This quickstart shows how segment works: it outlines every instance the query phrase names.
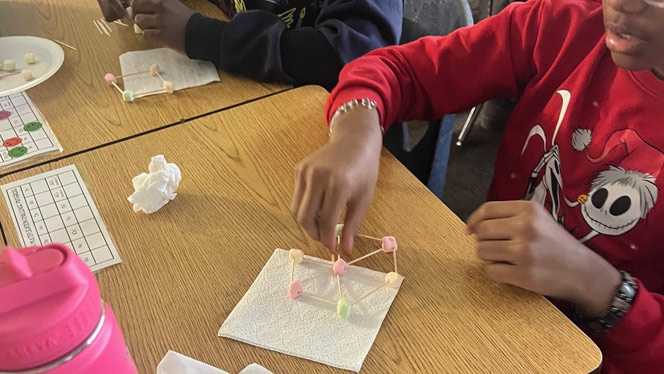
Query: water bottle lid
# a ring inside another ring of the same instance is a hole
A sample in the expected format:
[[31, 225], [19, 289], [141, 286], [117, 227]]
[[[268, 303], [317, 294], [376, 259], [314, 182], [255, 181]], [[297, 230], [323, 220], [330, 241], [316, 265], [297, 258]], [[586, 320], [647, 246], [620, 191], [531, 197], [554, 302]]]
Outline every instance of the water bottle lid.
[[39, 366], [59, 358], [78, 346], [88, 337], [98, 323], [101, 313], [101, 299], [97, 283], [92, 273], [82, 260], [69, 248], [60, 244], [51, 244], [46, 246], [21, 249], [6, 247], [0, 254], [0, 326], [0, 371], [17, 371]]

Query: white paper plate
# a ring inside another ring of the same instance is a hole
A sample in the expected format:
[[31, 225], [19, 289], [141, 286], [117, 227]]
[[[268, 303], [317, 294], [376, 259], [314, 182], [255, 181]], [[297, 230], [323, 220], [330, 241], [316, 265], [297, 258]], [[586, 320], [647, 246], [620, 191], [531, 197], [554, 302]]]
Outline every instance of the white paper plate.
[[[20, 92], [35, 86], [46, 80], [58, 71], [64, 60], [64, 53], [61, 47], [53, 41], [47, 39], [29, 36], [10, 36], [6, 37], [0, 37], [0, 65], [2, 65], [5, 59], [14, 59], [17, 70], [27, 69], [32, 71], [34, 79], [30, 81], [25, 81], [19, 73], [8, 77], [0, 78], [0, 96], [4, 96]], [[34, 53], [36, 62], [29, 65], [25, 62], [25, 54], [30, 52]]]

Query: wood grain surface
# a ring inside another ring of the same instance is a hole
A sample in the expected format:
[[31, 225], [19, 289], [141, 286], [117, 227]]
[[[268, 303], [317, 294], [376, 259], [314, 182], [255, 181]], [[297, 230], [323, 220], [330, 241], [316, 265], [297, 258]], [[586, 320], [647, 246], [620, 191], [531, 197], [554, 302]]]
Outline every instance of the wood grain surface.
[[[100, 35], [92, 21], [101, 18], [102, 14], [95, 0], [0, 0], [0, 36], [27, 35], [59, 40], [79, 49], [75, 51], [64, 47], [65, 59], [59, 71], [45, 82], [28, 90], [28, 94], [45, 117], [63, 148], [63, 154], [54, 154], [30, 159], [26, 165], [83, 150], [236, 104], [261, 97], [288, 88], [284, 85], [260, 83], [220, 71], [221, 82], [214, 82], [206, 86], [177, 91], [172, 95], [159, 95], [138, 99], [132, 103], [125, 103], [117, 90], [107, 85], [103, 78], [106, 73], [121, 74], [119, 56], [124, 52], [157, 48], [143, 40], [143, 35], [136, 35], [132, 28], [110, 23], [111, 36]], [[201, 0], [184, 2], [194, 9], [207, 15], [223, 18], [221, 11], [207, 1]], [[0, 170], [3, 173], [18, 167]]]
[[[141, 374], [154, 373], [157, 363], [170, 348], [235, 374], [254, 361], [277, 373], [336, 373], [344, 371], [216, 336], [218, 329], [252, 283], [275, 248], [303, 248], [307, 254], [328, 257], [321, 246], [309, 239], [289, 214], [294, 165], [328, 140], [322, 110], [327, 93], [319, 87], [302, 87], [126, 141], [101, 148], [0, 179], [2, 184], [74, 163], [82, 173], [124, 262], [96, 274], [103, 296], [114, 310]], [[597, 346], [543, 297], [517, 288], [498, 284], [485, 277], [482, 262], [475, 258], [473, 239], [463, 233], [464, 224], [385, 150], [381, 158], [380, 181], [361, 233], [376, 236], [393, 235], [399, 240], [399, 270], [406, 277], [364, 364], [361, 373], [588, 373], [600, 366], [601, 354]], [[146, 169], [151, 155], [162, 154], [181, 168], [183, 177], [176, 199], [152, 215], [134, 213], [126, 198], [132, 193], [131, 178]], [[0, 222], [10, 245], [19, 245], [4, 199], [0, 204]], [[374, 255], [362, 265], [377, 270], [390, 271], [390, 258]], [[353, 257], [358, 257], [376, 246], [360, 239]]]

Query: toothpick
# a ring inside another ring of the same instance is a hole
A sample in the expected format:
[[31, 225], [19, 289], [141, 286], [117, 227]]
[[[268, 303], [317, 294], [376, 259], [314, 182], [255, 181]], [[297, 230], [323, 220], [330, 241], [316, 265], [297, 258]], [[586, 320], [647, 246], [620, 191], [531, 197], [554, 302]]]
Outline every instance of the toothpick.
[[93, 20], [93, 23], [98, 30], [101, 35], [105, 35], [104, 34], [100, 27], [97, 23], [96, 20]]
[[163, 81], [161, 82], [165, 82], [165, 81], [161, 75], [160, 72], [157, 72], [157, 76]]
[[321, 298], [305, 292], [302, 292], [302, 294], [300, 294], [310, 298], [333, 305], [337, 306], [337, 303], [332, 301]]
[[339, 295], [339, 299], [343, 299], [343, 295], [342, 293], [340, 281], [340, 277], [338, 273], [336, 276], [338, 288]]
[[103, 22], [99, 21], [97, 21], [97, 22], [102, 29], [102, 31], [103, 31], [105, 35], [110, 37], [110, 34], [106, 28], [106, 27]]
[[22, 72], [18, 70], [13, 72], [0, 75], [0, 79], [14, 75], [21, 73]]
[[78, 51], [78, 49], [70, 45], [58, 40], [54, 39], [51, 39], [55, 42], [64, 46], [73, 50]]
[[393, 253], [394, 265], [394, 272], [397, 273], [398, 273], [397, 262], [397, 258], [396, 251], [393, 251], [395, 252], [391, 252]]
[[[112, 30], [106, 21], [102, 18], [100, 18], [100, 24], [110, 32], [112, 32]], [[110, 34], [109, 35], [110, 37]]]
[[124, 94], [124, 91], [114, 82], [111, 84], [122, 94]]
[[154, 94], [163, 93], [167, 93], [167, 90], [165, 89], [157, 89], [159, 90], [155, 90], [142, 93], [136, 95], [135, 98], [139, 98]]
[[358, 236], [370, 239], [376, 240], [382, 242], [382, 239], [380, 238], [375, 237], [367, 235], [360, 234], [356, 235]]
[[130, 26], [124, 23], [120, 20], [115, 20], [117, 21], [112, 22], [122, 26], [123, 26], [127, 27]]
[[149, 73], [149, 69], [148, 71], [142, 71], [128, 74], [115, 76], [117, 78], [121, 78], [128, 77], [136, 75]]
[[370, 253], [356, 259], [349, 262], [348, 261], [348, 265], [351, 265], [361, 260], [365, 259], [382, 251], [384, 250], [381, 248], [382, 249], [378, 249]]
[[294, 273], [295, 263], [292, 259], [291, 261], [292, 267], [291, 266], [290, 278], [290, 282], [292, 283], [294, 279]]
[[351, 304], [351, 306], [356, 304], [373, 294], [383, 288], [389, 284], [386, 281], [385, 283], [371, 291], [359, 299], [355, 301]]

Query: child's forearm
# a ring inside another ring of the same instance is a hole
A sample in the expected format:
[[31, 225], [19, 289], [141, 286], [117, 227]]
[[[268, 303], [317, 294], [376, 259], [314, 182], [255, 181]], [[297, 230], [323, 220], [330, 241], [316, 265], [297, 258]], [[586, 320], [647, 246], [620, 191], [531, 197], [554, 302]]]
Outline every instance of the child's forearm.
[[538, 61], [533, 62], [533, 49], [537, 42], [541, 2], [528, 2], [509, 7], [499, 14], [471, 27], [458, 30], [446, 37], [426, 37], [405, 45], [376, 50], [348, 64], [341, 72], [339, 83], [333, 92], [327, 108], [328, 118], [338, 106], [351, 99], [367, 97], [377, 102], [382, 124], [387, 129], [391, 124], [413, 119], [433, 120], [445, 114], [458, 112], [495, 97], [517, 97], [535, 74]]
[[244, 75], [256, 80], [267, 81], [273, 80], [297, 85], [316, 84], [331, 89], [336, 84], [338, 75], [344, 64], [374, 49], [397, 43], [400, 36], [402, 17], [402, 0], [356, 0], [352, 1], [330, 1], [326, 3], [317, 18], [314, 26], [288, 29], [286, 24], [278, 15], [258, 10], [243, 11], [235, 15], [229, 23], [195, 14], [189, 21], [186, 32], [186, 49], [188, 57], [210, 61], [227, 71]]

